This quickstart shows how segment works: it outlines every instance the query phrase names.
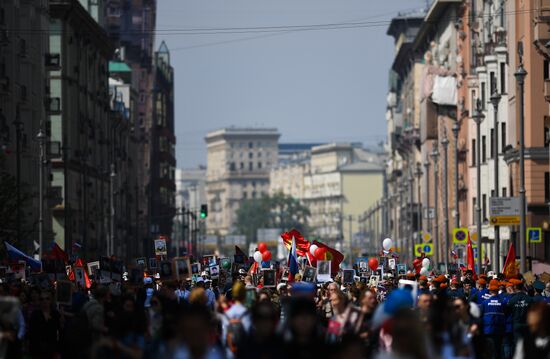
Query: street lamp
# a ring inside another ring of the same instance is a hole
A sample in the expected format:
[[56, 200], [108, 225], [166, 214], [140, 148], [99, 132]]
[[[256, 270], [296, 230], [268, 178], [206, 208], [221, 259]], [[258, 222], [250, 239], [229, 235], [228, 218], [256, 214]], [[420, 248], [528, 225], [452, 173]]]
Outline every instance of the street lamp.
[[115, 164], [111, 164], [110, 169], [111, 170], [110, 175], [110, 237], [110, 242], [108, 248], [108, 255], [110, 256], [114, 255], [115, 230], [115, 214], [114, 191], [114, 183], [116, 175], [115, 168]]
[[428, 159], [426, 159], [424, 163], [426, 178], [426, 222], [427, 232], [431, 234], [431, 227], [430, 208], [430, 190], [429, 181], [430, 175], [429, 173], [430, 163]]
[[445, 253], [444, 258], [446, 271], [448, 269], [449, 253], [449, 227], [448, 208], [449, 210], [448, 201], [448, 186], [447, 182], [448, 170], [448, 149], [449, 141], [445, 132], [443, 139], [442, 139], [441, 143], [444, 151], [443, 166], [443, 192], [444, 214], [444, 231]]
[[413, 208], [414, 200], [413, 202], [414, 182], [414, 177], [412, 171], [412, 164], [410, 164], [409, 169], [408, 181], [409, 183], [409, 217], [408, 215], [409, 221], [409, 225], [410, 241], [409, 246], [412, 253], [414, 253], [414, 242], [413, 219]]
[[460, 127], [457, 120], [453, 125], [452, 130], [454, 137], [455, 142], [454, 161], [454, 165], [455, 169], [454, 174], [454, 184], [455, 184], [454, 188], [455, 210], [455, 228], [459, 228], [460, 226], [459, 200], [459, 172], [458, 157], [459, 153], [458, 138]]
[[420, 231], [423, 229], [422, 216], [421, 195], [421, 180], [423, 172], [422, 171], [422, 166], [420, 162], [416, 162], [416, 169], [415, 174], [417, 178], [417, 207], [418, 205], [417, 212], [417, 220], [418, 232], [420, 235]]
[[[495, 198], [499, 197], [499, 164], [498, 141], [498, 109], [499, 103], [501, 99], [501, 95], [497, 93], [496, 88], [490, 99], [494, 109], [494, 125], [493, 143], [494, 165], [494, 196]], [[494, 262], [494, 268], [497, 273], [500, 269], [500, 233], [499, 226], [495, 226], [494, 229], [495, 251]]]
[[439, 255], [439, 245], [440, 247], [439, 238], [439, 225], [438, 218], [439, 220], [438, 209], [438, 187], [439, 183], [438, 174], [438, 161], [439, 155], [437, 143], [433, 145], [433, 149], [430, 155], [432, 159], [433, 163], [434, 171], [434, 215], [434, 244], [436, 248], [434, 248], [434, 252], [437, 256], [436, 263], [440, 260]]
[[482, 106], [481, 101], [478, 97], [476, 104], [475, 114], [472, 117], [476, 125], [476, 153], [477, 183], [477, 196], [476, 205], [477, 219], [476, 223], [477, 227], [477, 243], [478, 249], [477, 253], [478, 265], [478, 272], [480, 273], [482, 269], [482, 231], [481, 224], [482, 226], [481, 211], [481, 162], [481, 158], [480, 153], [481, 149], [480, 142], [481, 135], [480, 127], [481, 123], [485, 117], [482, 112]]
[[47, 135], [43, 131], [41, 126], [36, 137], [39, 144], [40, 149], [39, 164], [39, 260], [42, 260], [43, 248], [44, 224], [44, 173], [45, 151], [45, 144], [47, 140]]
[[519, 60], [520, 63], [516, 72], [514, 75], [519, 86], [520, 122], [520, 139], [519, 159], [520, 165], [519, 181], [520, 189], [519, 187], [520, 199], [520, 232], [519, 236], [520, 244], [520, 272], [525, 274], [526, 268], [526, 223], [525, 219], [526, 215], [526, 201], [524, 155], [525, 146], [524, 137], [524, 89], [525, 77], [527, 76], [527, 72], [523, 66], [522, 55], [520, 52]]

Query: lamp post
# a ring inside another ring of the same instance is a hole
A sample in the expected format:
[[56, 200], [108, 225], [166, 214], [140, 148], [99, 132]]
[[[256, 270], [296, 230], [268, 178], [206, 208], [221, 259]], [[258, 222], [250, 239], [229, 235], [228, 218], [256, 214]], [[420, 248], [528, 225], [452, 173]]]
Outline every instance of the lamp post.
[[477, 187], [477, 195], [476, 206], [477, 218], [476, 222], [477, 228], [477, 244], [478, 252], [477, 250], [478, 273], [480, 273], [482, 269], [482, 231], [481, 227], [482, 223], [481, 214], [481, 164], [480, 162], [481, 158], [480, 153], [481, 149], [480, 142], [481, 135], [480, 127], [481, 123], [485, 117], [482, 112], [482, 106], [481, 101], [478, 97], [476, 104], [475, 114], [472, 117], [475, 122], [476, 126], [476, 149]]
[[429, 171], [430, 167], [430, 163], [428, 159], [426, 159], [424, 163], [426, 178], [426, 222], [427, 232], [431, 234], [431, 227], [430, 208], [430, 191], [429, 180], [430, 176]]
[[[497, 93], [495, 87], [495, 91], [492, 95], [490, 99], [493, 106], [494, 112], [494, 131], [493, 143], [494, 165], [494, 197], [499, 197], [499, 164], [498, 141], [498, 109], [499, 103], [501, 99], [501, 95]], [[495, 251], [494, 262], [494, 268], [497, 273], [500, 269], [500, 233], [499, 226], [495, 226], [494, 229]]]
[[44, 173], [45, 151], [45, 144], [47, 139], [47, 135], [43, 131], [41, 127], [36, 137], [39, 144], [40, 149], [39, 162], [39, 260], [42, 260], [43, 248], [44, 224]]
[[520, 272], [525, 274], [526, 268], [526, 219], [525, 221], [526, 213], [526, 201], [525, 178], [525, 174], [524, 153], [525, 149], [524, 136], [524, 124], [525, 120], [524, 115], [524, 89], [525, 77], [527, 76], [527, 72], [523, 66], [522, 56], [520, 54], [520, 63], [515, 75], [516, 81], [519, 86], [520, 128], [520, 137], [519, 160], [520, 170], [519, 177], [520, 209], [520, 231], [519, 235], [520, 245]]
[[436, 262], [437, 264], [440, 259], [439, 256], [439, 245], [440, 247], [439, 238], [439, 227], [438, 204], [438, 163], [439, 153], [437, 144], [434, 144], [432, 152], [430, 155], [432, 159], [433, 163], [434, 171], [434, 215], [434, 242], [433, 242], [436, 247], [434, 251], [437, 257]]
[[108, 248], [108, 255], [110, 256], [114, 255], [115, 230], [115, 215], [114, 188], [114, 183], [116, 175], [115, 169], [115, 165], [111, 163], [110, 170], [111, 168], [110, 177], [110, 237], [110, 242]]
[[452, 128], [453, 133], [455, 142], [454, 161], [454, 185], [455, 219], [455, 228], [459, 228], [460, 226], [459, 200], [459, 173], [458, 175], [459, 170], [458, 159], [459, 151], [458, 142], [458, 138], [460, 127], [457, 120], [454, 124]]
[[[417, 218], [418, 236], [420, 236], [420, 232], [423, 228], [422, 217], [421, 194], [421, 178], [423, 173], [422, 171], [420, 162], [417, 162], [416, 167], [415, 175], [417, 179], [417, 215], [416, 213]], [[421, 238], [417, 238], [419, 243], [421, 242]]]
[[448, 212], [449, 208], [448, 203], [448, 186], [447, 182], [448, 172], [448, 149], [449, 141], [445, 132], [442, 142], [444, 152], [443, 163], [443, 192], [444, 214], [444, 231], [445, 253], [444, 258], [446, 271], [448, 269], [449, 253], [449, 219]]

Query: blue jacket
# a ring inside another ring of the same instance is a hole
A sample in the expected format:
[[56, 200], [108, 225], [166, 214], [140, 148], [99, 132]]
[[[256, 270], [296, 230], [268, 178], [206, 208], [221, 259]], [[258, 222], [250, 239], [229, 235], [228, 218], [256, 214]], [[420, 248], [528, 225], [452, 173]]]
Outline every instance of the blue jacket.
[[488, 289], [485, 288], [481, 290], [478, 290], [475, 294], [471, 296], [471, 301], [475, 301], [476, 304], [481, 305], [483, 302], [491, 297], [491, 295], [488, 290]]
[[483, 333], [486, 335], [504, 335], [505, 331], [506, 318], [505, 313], [505, 306], [503, 296], [495, 295], [484, 301], [481, 303], [482, 319]]

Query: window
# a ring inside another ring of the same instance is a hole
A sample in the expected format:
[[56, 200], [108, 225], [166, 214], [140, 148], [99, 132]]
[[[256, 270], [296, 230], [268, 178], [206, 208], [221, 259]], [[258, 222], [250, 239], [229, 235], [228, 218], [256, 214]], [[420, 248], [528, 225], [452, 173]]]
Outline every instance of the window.
[[490, 72], [490, 94], [492, 94], [496, 92], [496, 79], [495, 74], [494, 72]]
[[243, 199], [247, 199], [248, 196], [246, 191], [244, 191], [243, 194]]
[[503, 61], [501, 64], [500, 62], [500, 92], [502, 93], [506, 93], [506, 83], [505, 85], [506, 77], [506, 65]]
[[550, 117], [545, 117], [544, 122], [544, 147], [548, 148], [550, 143]]
[[482, 149], [482, 160], [481, 158], [482, 163], [485, 163], [486, 161], [486, 136], [482, 136], [482, 145], [481, 143]]
[[487, 218], [487, 196], [488, 195], [484, 194], [482, 196], [482, 202], [483, 200], [482, 207], [482, 219], [484, 222]]
[[490, 158], [494, 158], [494, 129], [491, 129], [490, 132]]
[[471, 147], [472, 153], [471, 151], [472, 155], [471, 161], [473, 167], [474, 166], [476, 165], [476, 140], [474, 139], [472, 139], [472, 143]]
[[504, 149], [506, 145], [506, 125], [507, 124], [503, 123], [501, 125], [501, 148]]
[[240, 162], [240, 168], [241, 170], [244, 169], [244, 163], [242, 162]]
[[249, 149], [253, 148], [253, 142], [249, 142], [248, 145], [248, 147]]
[[543, 65], [543, 76], [544, 80], [546, 80], [550, 79], [550, 75], [549, 62], [548, 60], [544, 60]]
[[253, 163], [251, 162], [249, 162], [249, 171], [252, 171], [253, 169]]
[[491, 190], [491, 197], [494, 197], [495, 195], [495, 191], [493, 190]]
[[502, 190], [502, 197], [506, 197], [507, 195], [507, 191], [506, 187], [503, 187]]
[[249, 159], [251, 159], [253, 158], [253, 153], [251, 152], [249, 152], [249, 157], [248, 155]]
[[550, 172], [545, 172], [544, 177], [544, 189], [545, 199], [545, 203], [549, 203], [550, 201]]
[[235, 171], [236, 169], [235, 163], [233, 162], [231, 162], [230, 165], [230, 171]]

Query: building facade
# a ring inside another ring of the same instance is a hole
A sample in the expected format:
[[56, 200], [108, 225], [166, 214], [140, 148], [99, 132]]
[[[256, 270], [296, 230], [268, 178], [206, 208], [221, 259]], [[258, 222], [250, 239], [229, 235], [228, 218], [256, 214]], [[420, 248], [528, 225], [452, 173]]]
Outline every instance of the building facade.
[[[18, 189], [3, 193], [2, 200], [5, 211], [2, 215], [4, 220], [0, 226], [0, 238], [26, 250], [33, 250], [33, 240], [38, 242], [39, 192], [40, 148], [36, 137], [41, 129], [46, 132], [47, 118], [44, 103], [46, 84], [46, 65], [44, 59], [48, 59], [49, 47], [49, 39], [47, 35], [37, 36], [27, 29], [33, 29], [39, 34], [46, 34], [49, 27], [48, 0], [25, 2], [4, 1], [0, 3], [0, 171], [3, 185], [14, 184]], [[49, 184], [50, 165], [43, 165], [43, 169], [45, 197], [49, 197], [44, 206], [44, 240], [52, 241], [53, 236], [50, 208], [57, 203], [58, 193], [51, 192]], [[16, 214], [12, 219], [10, 213]]]
[[207, 221], [207, 230], [209, 234], [224, 236], [233, 232], [237, 212], [243, 200], [257, 198], [269, 193], [269, 172], [277, 163], [278, 140], [280, 136], [276, 129], [266, 128], [226, 128], [208, 133], [205, 139], [207, 146], [207, 187], [206, 191], [209, 214]]

